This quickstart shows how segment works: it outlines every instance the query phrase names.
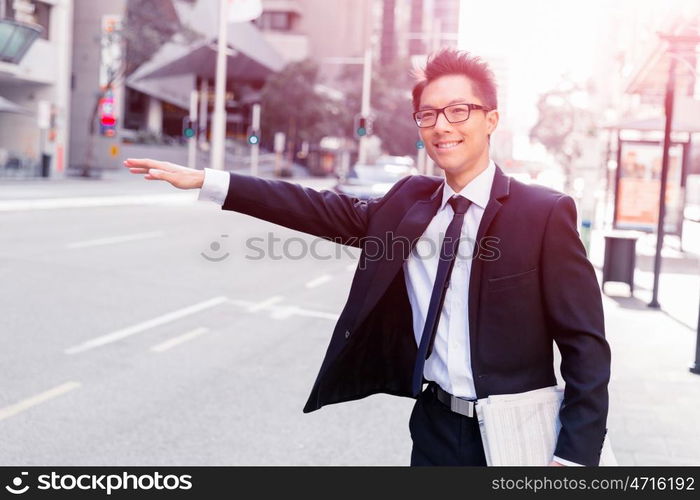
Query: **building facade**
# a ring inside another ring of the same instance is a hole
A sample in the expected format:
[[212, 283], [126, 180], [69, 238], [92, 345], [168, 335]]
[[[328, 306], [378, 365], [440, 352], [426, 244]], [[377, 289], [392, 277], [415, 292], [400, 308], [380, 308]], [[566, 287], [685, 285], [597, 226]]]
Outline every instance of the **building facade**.
[[0, 97], [5, 104], [0, 109], [0, 173], [10, 175], [35, 176], [55, 176], [64, 174], [70, 149], [70, 71], [72, 55], [72, 44], [73, 0], [0, 0], [0, 21], [7, 27], [16, 24], [40, 28], [40, 34], [20, 60], [14, 60], [6, 54], [0, 60]]

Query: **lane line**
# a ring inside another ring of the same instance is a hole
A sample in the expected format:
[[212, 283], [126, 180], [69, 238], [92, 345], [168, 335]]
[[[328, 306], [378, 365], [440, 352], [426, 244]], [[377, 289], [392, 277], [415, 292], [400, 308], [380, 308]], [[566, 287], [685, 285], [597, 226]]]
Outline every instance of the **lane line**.
[[302, 316], [312, 317], [331, 320], [333, 321], [337, 321], [340, 315], [336, 313], [329, 313], [321, 311], [317, 311], [301, 308], [295, 308], [294, 314]]
[[74, 381], [70, 381], [36, 395], [32, 396], [12, 405], [0, 409], [0, 421], [15, 415], [21, 412], [64, 394], [81, 386], [81, 383]]
[[205, 327], [200, 327], [181, 335], [177, 337], [172, 338], [161, 343], [151, 347], [150, 350], [156, 352], [162, 352], [173, 347], [182, 343], [193, 339], [209, 331], [209, 329]]
[[313, 317], [335, 321], [339, 318], [339, 314], [312, 310], [298, 307], [292, 305], [278, 306], [267, 304], [262, 308], [261, 305], [272, 300], [268, 299], [265, 301], [256, 303], [248, 301], [236, 299], [229, 299], [229, 303], [249, 310], [254, 307], [256, 311], [265, 309], [271, 311], [271, 317], [276, 318], [274, 319], [284, 318], [294, 314], [301, 316]]
[[93, 348], [98, 347], [121, 340], [125, 338], [155, 327], [177, 320], [189, 315], [194, 314], [206, 309], [228, 302], [228, 298], [224, 296], [218, 296], [203, 302], [186, 307], [131, 326], [87, 341], [72, 347], [68, 348], [64, 351], [67, 354], [73, 354], [83, 352]]
[[256, 312], [265, 309], [285, 299], [283, 296], [273, 296], [265, 300], [254, 304], [248, 307], [248, 312]]
[[140, 233], [97, 239], [71, 243], [66, 245], [67, 248], [82, 248], [94, 246], [105, 245], [116, 243], [160, 237], [166, 234], [162, 231], [155, 231], [157, 232]]
[[306, 288], [314, 288], [331, 280], [332, 279], [332, 275], [326, 274], [318, 277], [310, 281], [305, 284]]
[[296, 313], [297, 309], [295, 306], [286, 306], [282, 307], [276, 308], [271, 312], [270, 317], [274, 319], [284, 319]]
[[8, 200], [0, 201], [0, 212], [11, 211], [46, 210], [51, 209], [119, 206], [138, 205], [157, 205], [190, 204], [196, 204], [196, 193], [183, 193], [132, 195], [126, 195], [95, 197], [56, 198], [25, 200]]

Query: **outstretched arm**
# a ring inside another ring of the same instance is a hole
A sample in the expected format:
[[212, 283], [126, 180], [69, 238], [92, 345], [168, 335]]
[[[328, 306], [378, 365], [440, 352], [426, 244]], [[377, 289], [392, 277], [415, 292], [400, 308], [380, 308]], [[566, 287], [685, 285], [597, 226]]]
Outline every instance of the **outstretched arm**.
[[[408, 178], [400, 179], [384, 197], [366, 201], [329, 190], [319, 191], [290, 182], [279, 180], [271, 180], [230, 172], [229, 189], [221, 209], [235, 211], [290, 228], [327, 239], [342, 244], [361, 247], [361, 239], [366, 235], [370, 217]], [[202, 188], [205, 175], [203, 171], [187, 168], [168, 162], [146, 159], [129, 159], [124, 164], [133, 174], [145, 174], [145, 179], [154, 180], [163, 180], [181, 189]]]

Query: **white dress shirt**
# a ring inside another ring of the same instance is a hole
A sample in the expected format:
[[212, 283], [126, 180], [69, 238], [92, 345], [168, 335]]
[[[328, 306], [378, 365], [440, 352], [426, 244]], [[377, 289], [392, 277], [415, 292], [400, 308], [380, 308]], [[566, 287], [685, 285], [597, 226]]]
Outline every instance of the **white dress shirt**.
[[414, 334], [418, 346], [423, 331], [439, 262], [440, 249], [448, 226], [453, 218], [454, 212], [448, 201], [456, 193], [472, 201], [464, 217], [458, 250], [439, 319], [432, 352], [425, 363], [424, 372], [425, 378], [436, 382], [447, 392], [459, 397], [474, 399], [476, 394], [471, 366], [468, 315], [468, 287], [475, 237], [489, 198], [495, 171], [495, 164], [491, 160], [486, 169], [477, 176], [458, 193], [443, 181], [442, 199], [440, 207], [404, 264], [404, 272], [408, 296], [412, 308]]
[[[488, 167], [457, 193], [444, 181], [440, 208], [417, 243], [403, 266], [408, 296], [413, 315], [413, 327], [415, 339], [418, 346], [423, 331], [438, 265], [441, 245], [448, 226], [454, 215], [453, 209], [447, 202], [450, 197], [456, 194], [463, 196], [472, 202], [464, 217], [457, 255], [441, 312], [432, 352], [424, 366], [425, 379], [434, 381], [446, 391], [456, 396], [471, 399], [477, 398], [471, 366], [468, 314], [468, 288], [475, 238], [489, 198], [495, 173], [495, 163], [490, 159]], [[205, 176], [198, 200], [215, 202], [222, 206], [228, 193], [230, 178], [229, 172], [205, 168]], [[580, 465], [554, 456], [553, 459], [565, 465]]]

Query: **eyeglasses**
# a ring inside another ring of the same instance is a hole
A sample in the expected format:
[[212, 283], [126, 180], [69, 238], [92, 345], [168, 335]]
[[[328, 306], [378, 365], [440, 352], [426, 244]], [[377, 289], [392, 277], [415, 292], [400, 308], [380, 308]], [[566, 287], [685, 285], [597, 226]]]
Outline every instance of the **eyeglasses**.
[[413, 113], [413, 117], [418, 127], [423, 128], [431, 127], [436, 124], [438, 115], [442, 112], [449, 123], [456, 123], [465, 121], [469, 119], [471, 110], [483, 110], [487, 112], [491, 110], [486, 107], [481, 105], [468, 103], [462, 103], [458, 104], [454, 104], [438, 109], [430, 109], [420, 110]]

